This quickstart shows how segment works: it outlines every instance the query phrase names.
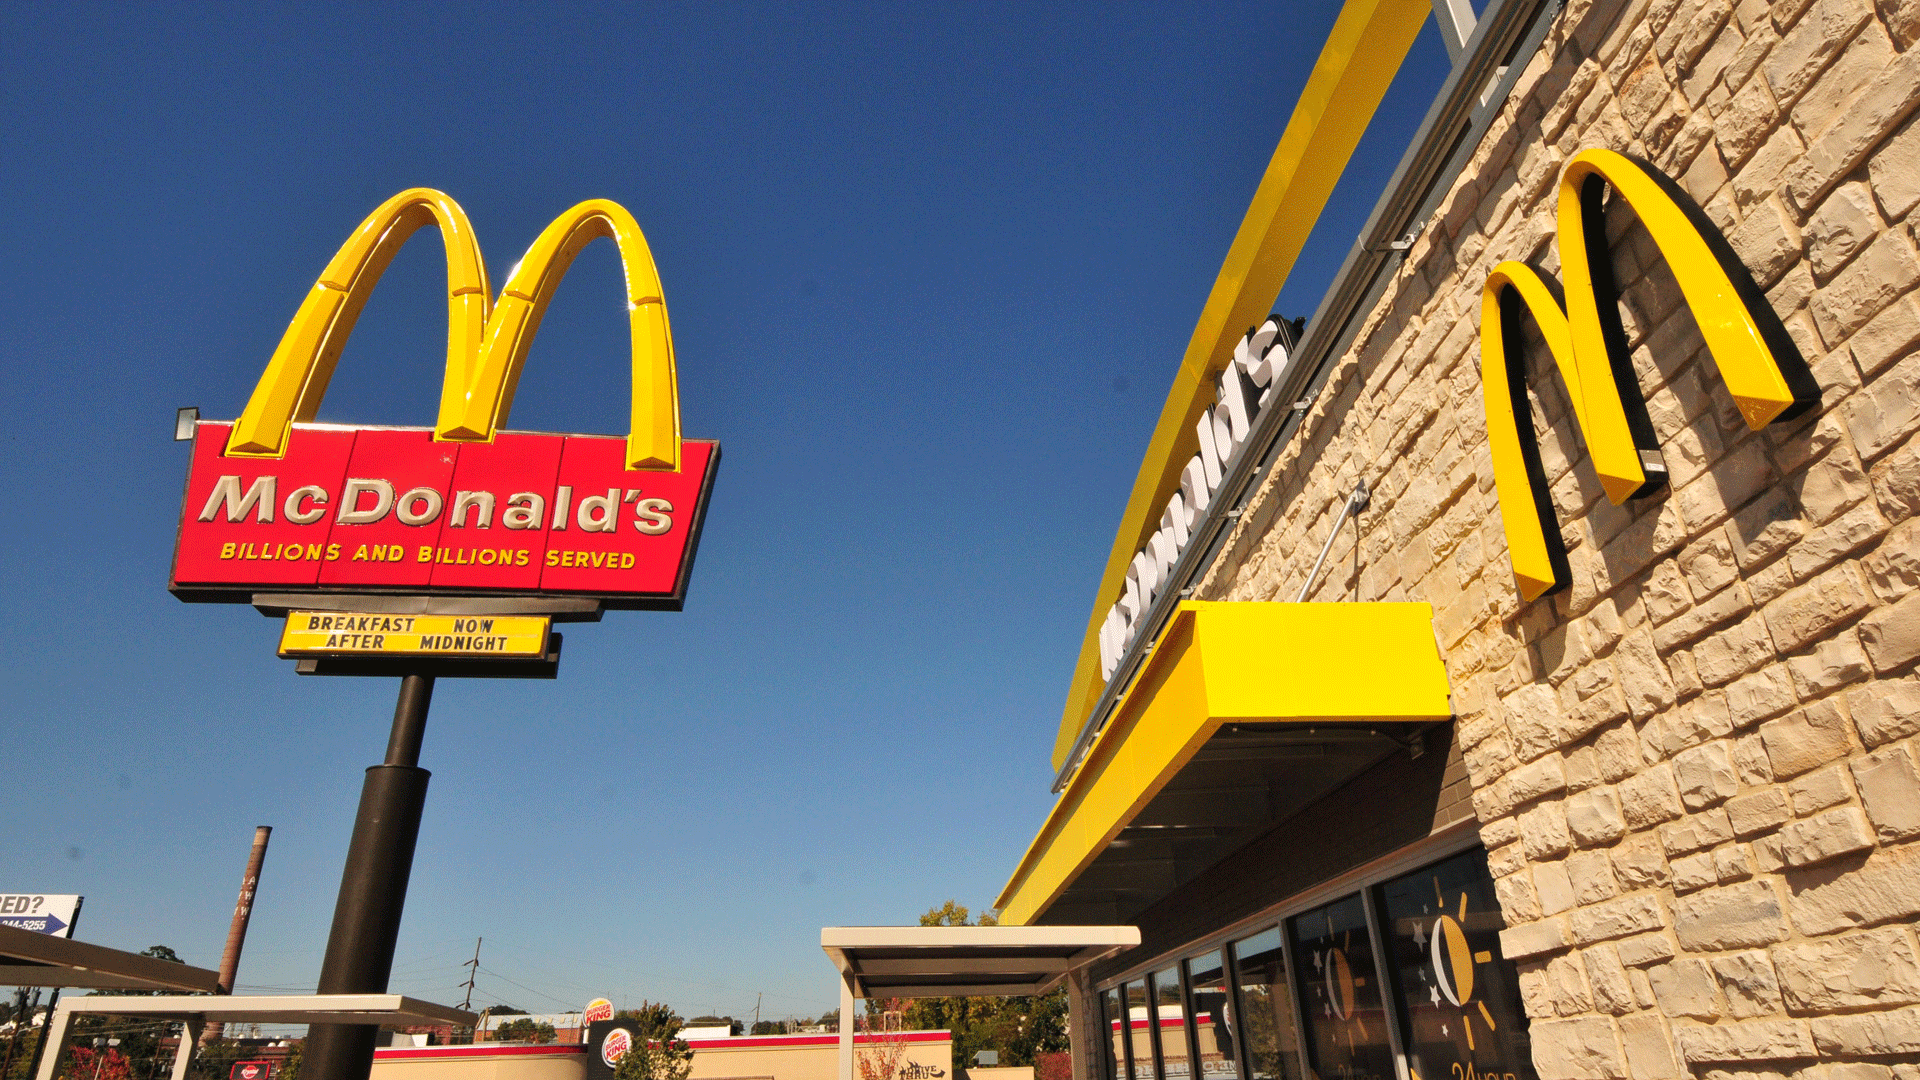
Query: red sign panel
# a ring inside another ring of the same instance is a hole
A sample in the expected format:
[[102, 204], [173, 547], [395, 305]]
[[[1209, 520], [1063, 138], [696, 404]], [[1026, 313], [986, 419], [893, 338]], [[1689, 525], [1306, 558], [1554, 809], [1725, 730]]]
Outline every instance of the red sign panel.
[[625, 439], [600, 436], [502, 432], [490, 443], [434, 441], [431, 429], [341, 427], [295, 424], [283, 458], [225, 457], [230, 424], [202, 422], [196, 432], [170, 587], [182, 600], [246, 602], [254, 592], [494, 596], [568, 595], [602, 599], [609, 608], [680, 608], [719, 458], [717, 442], [682, 440], [680, 472], [629, 470], [624, 465]]

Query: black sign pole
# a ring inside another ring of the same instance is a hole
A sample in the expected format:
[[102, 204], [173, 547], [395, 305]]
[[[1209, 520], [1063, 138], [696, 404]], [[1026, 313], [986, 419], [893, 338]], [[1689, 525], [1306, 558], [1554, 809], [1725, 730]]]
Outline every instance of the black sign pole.
[[[319, 994], [386, 993], [430, 774], [417, 766], [434, 683], [431, 675], [406, 675], [402, 681], [385, 763], [368, 768], [318, 986]], [[367, 1080], [373, 1061], [378, 1027], [372, 1025], [312, 1024], [303, 1053], [302, 1072], [306, 1080]]]

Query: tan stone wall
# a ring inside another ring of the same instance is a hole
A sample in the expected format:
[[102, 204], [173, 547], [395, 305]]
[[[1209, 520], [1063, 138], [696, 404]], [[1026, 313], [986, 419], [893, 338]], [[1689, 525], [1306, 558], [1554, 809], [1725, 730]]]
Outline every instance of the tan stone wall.
[[[1920, 264], [1913, 233], [1920, 186], [1920, 0], [1573, 0], [1335, 373], [1199, 592], [1205, 599], [1290, 600], [1357, 477], [1373, 487], [1356, 576], [1344, 537], [1315, 597], [1432, 601], [1458, 709], [1457, 735], [1509, 928], [1502, 941], [1520, 966], [1542, 1080], [1802, 1077], [1806, 1080], [1920, 1079], [1920, 766], [1920, 517]], [[1721, 227], [1794, 336], [1824, 393], [1817, 411], [1757, 434], [1742, 425], [1671, 277], [1629, 208], [1608, 210], [1625, 325], [1672, 480], [1662, 493], [1615, 508], [1604, 499], [1544, 350], [1533, 349], [1534, 421], [1573, 568], [1569, 591], [1524, 605], [1513, 588], [1486, 443], [1478, 351], [1479, 292], [1489, 267], [1512, 257], [1556, 269], [1554, 185], [1564, 160], [1591, 145], [1639, 154], [1677, 178]]]

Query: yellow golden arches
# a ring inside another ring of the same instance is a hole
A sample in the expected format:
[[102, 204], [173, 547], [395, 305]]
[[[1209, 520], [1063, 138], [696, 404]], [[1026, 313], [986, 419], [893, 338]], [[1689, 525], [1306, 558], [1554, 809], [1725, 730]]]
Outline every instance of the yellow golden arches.
[[379, 206], [344, 243], [297, 312], [227, 442], [228, 455], [278, 457], [285, 452], [290, 424], [313, 419], [348, 334], [378, 279], [404, 241], [425, 224], [438, 224], [447, 249], [449, 310], [448, 354], [435, 439], [450, 441], [490, 441], [506, 421], [528, 347], [556, 287], [579, 251], [595, 238], [608, 237], [618, 246], [623, 265], [633, 353], [632, 424], [628, 440], [627, 468], [678, 471], [680, 436], [676, 379], [671, 335], [657, 270], [642, 231], [629, 212], [609, 200], [588, 200], [566, 211], [542, 232], [510, 277], [496, 306], [492, 303], [484, 263], [470, 223], [457, 203], [441, 192], [417, 187], [400, 193]]
[[655, 264], [640, 226], [624, 208], [607, 200], [588, 200], [568, 209], [540, 234], [512, 274], [487, 325], [485, 344], [457, 380], [451, 363], [443, 390], [437, 433], [443, 439], [486, 440], [506, 422], [528, 348], [551, 297], [578, 252], [595, 238], [608, 237], [617, 245], [624, 269], [633, 358], [632, 417], [628, 449], [628, 468], [678, 470], [679, 424], [675, 366], [669, 323]]
[[1608, 355], [1608, 344], [1602, 336], [1592, 255], [1605, 256], [1604, 227], [1598, 212], [1601, 182], [1610, 183], [1618, 195], [1631, 205], [1666, 260], [1724, 381], [1751, 430], [1759, 430], [1796, 404], [1797, 397], [1775, 352], [1780, 342], [1769, 342], [1766, 328], [1777, 322], [1761, 297], [1738, 286], [1709, 243], [1710, 222], [1691, 216], [1673, 196], [1678, 189], [1651, 167], [1614, 151], [1588, 148], [1568, 162], [1559, 186], [1558, 232], [1575, 352], [1601, 358]]
[[[1533, 316], [1566, 383], [1578, 423], [1591, 444], [1595, 437], [1585, 415], [1578, 368], [1574, 361], [1568, 323], [1559, 303], [1538, 273], [1521, 263], [1505, 262], [1494, 267], [1483, 289], [1481, 305], [1481, 365], [1489, 444], [1512, 566], [1523, 598], [1530, 600], [1567, 580], [1567, 561], [1561, 545], [1547, 538], [1559, 528], [1552, 517], [1551, 498], [1534, 435], [1524, 380], [1524, 351], [1520, 346], [1519, 312], [1522, 304]], [[1524, 438], [1519, 425], [1528, 425]]]
[[1671, 181], [1644, 163], [1612, 151], [1591, 148], [1576, 155], [1562, 173], [1558, 194], [1558, 244], [1566, 287], [1564, 312], [1543, 277], [1521, 263], [1502, 263], [1487, 277], [1481, 311], [1483, 389], [1489, 422], [1488, 435], [1505, 530], [1518, 586], [1525, 600], [1565, 587], [1570, 576], [1531, 424], [1518, 336], [1520, 311], [1532, 313], [1560, 370], [1596, 471], [1611, 501], [1618, 504], [1665, 481], [1665, 469], [1639, 391], [1619, 319], [1601, 208], [1606, 184], [1631, 205], [1667, 261], [1722, 377], [1752, 430], [1817, 403], [1818, 392], [1766, 300], [1713, 227]]
[[393, 196], [370, 214], [339, 249], [301, 305], [274, 352], [243, 413], [232, 429], [226, 450], [228, 455], [277, 457], [284, 453], [289, 424], [314, 419], [345, 341], [378, 280], [403, 243], [423, 225], [438, 225], [446, 250], [449, 310], [448, 371], [465, 367], [480, 346], [490, 311], [490, 289], [480, 249], [468, 218], [455, 200], [434, 189], [412, 188]]

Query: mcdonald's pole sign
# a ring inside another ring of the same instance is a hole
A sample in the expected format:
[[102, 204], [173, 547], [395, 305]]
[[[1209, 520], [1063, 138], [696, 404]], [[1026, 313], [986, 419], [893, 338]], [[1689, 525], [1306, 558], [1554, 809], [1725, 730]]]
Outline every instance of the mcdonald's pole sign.
[[[255, 593], [332, 593], [513, 598], [564, 596], [599, 599], [605, 607], [678, 609], [682, 603], [719, 457], [718, 443], [681, 438], [672, 343], [658, 275], [642, 231], [625, 208], [602, 199], [580, 203], [547, 226], [493, 301], [475, 234], [459, 204], [438, 191], [412, 188], [378, 207], [343, 245], [302, 303], [238, 420], [197, 424], [170, 586], [183, 601], [248, 602]], [[548, 301], [578, 251], [598, 236], [615, 241], [624, 265], [632, 350], [632, 421], [627, 437], [504, 431], [523, 361]], [[383, 270], [414, 230], [437, 224], [447, 253], [449, 338], [437, 423], [431, 428], [356, 427], [313, 422], [345, 340]]]
[[[540, 233], [495, 300], [472, 228], [458, 204], [439, 191], [410, 188], [380, 205], [345, 242], [302, 302], [238, 420], [197, 424], [169, 588], [184, 601], [240, 602], [287, 613], [279, 650], [313, 673], [399, 675], [401, 684], [385, 761], [368, 769], [318, 984], [321, 995], [386, 991], [430, 773], [418, 760], [436, 675], [552, 677], [559, 657], [550, 617], [594, 617], [603, 608], [680, 608], [719, 458], [719, 444], [681, 437], [673, 347], [659, 278], [644, 236], [626, 209], [601, 199], [576, 204]], [[579, 250], [601, 236], [614, 242], [623, 261], [632, 349], [631, 426], [626, 437], [505, 431], [521, 368], [548, 301]], [[448, 348], [438, 414], [433, 427], [404, 428], [317, 424], [314, 418], [348, 334], [383, 271], [410, 235], [431, 223], [441, 234], [447, 260]], [[317, 1080], [365, 1080], [371, 1070], [376, 1027], [336, 1023], [311, 1026], [302, 1068]]]
[[1575, 419], [1607, 497], [1616, 505], [1659, 489], [1668, 475], [1639, 386], [1618, 311], [1601, 202], [1607, 185], [1633, 208], [1668, 264], [1726, 387], [1751, 430], [1798, 415], [1818, 404], [1819, 394], [1803, 359], [1762, 292], [1717, 229], [1676, 183], [1643, 161], [1601, 148], [1576, 153], [1563, 171], [1558, 190], [1558, 243], [1564, 280], [1564, 302], [1547, 277], [1524, 263], [1509, 261], [1494, 266], [1482, 289], [1481, 364], [1491, 457], [1517, 587], [1526, 601], [1568, 586], [1570, 571], [1531, 419], [1519, 318], [1531, 314], [1566, 386]]

